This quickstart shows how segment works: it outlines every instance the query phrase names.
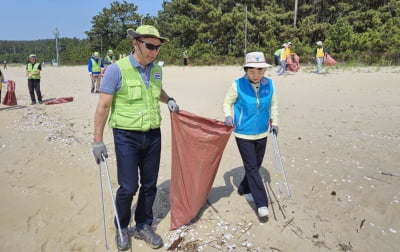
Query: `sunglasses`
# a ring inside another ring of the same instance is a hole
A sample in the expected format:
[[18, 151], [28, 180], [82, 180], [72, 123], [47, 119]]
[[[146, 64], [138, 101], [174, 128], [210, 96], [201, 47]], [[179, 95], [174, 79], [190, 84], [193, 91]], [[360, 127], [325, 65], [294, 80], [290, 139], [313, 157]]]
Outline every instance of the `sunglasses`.
[[154, 50], [158, 51], [160, 49], [161, 45], [160, 43], [160, 45], [156, 45], [149, 43], [147, 43], [139, 39], [136, 40], [138, 41], [143, 44], [144, 44], [147, 49], [152, 51]]

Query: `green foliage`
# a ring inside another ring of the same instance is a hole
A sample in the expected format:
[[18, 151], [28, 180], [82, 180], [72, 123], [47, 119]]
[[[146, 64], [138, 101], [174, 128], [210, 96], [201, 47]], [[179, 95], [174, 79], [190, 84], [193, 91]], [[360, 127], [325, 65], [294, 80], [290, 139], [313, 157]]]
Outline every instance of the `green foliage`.
[[[294, 0], [245, 0], [236, 1], [230, 0], [164, 0], [162, 9], [156, 17], [140, 15], [136, 13], [138, 6], [125, 0], [112, 2], [109, 8], [105, 8], [97, 15], [92, 18], [92, 29], [86, 32], [88, 39], [60, 38], [60, 64], [86, 64], [88, 57], [95, 51], [99, 51], [102, 57], [108, 49], [113, 49], [116, 55], [129, 53], [132, 49], [132, 41], [126, 37], [126, 29], [131, 28], [135, 29], [142, 23], [155, 25], [163, 36], [167, 36], [171, 41], [163, 45], [158, 58], [168, 64], [183, 65], [183, 52], [187, 51], [190, 64], [201, 65], [228, 64], [242, 64], [244, 51], [262, 51], [270, 60], [274, 51], [280, 47], [282, 43], [290, 41], [293, 43], [292, 50], [300, 56], [303, 63], [311, 61], [316, 41], [321, 40], [335, 59], [353, 64], [352, 62], [360, 62], [368, 64], [400, 64], [400, 0], [366, 0], [362, 1], [342, 0], [307, 0], [299, 1], [296, 26], [294, 24]], [[0, 41], [0, 60], [6, 60], [11, 63], [26, 63], [29, 53], [36, 53], [41, 61], [50, 61], [55, 58], [55, 40], [40, 40], [36, 41]]]

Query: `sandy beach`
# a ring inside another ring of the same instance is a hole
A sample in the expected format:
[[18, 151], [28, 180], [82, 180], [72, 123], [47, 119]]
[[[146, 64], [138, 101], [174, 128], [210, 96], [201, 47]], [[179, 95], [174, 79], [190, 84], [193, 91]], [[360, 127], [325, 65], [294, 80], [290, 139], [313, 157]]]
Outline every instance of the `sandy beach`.
[[[304, 66], [299, 72], [277, 77], [273, 68], [265, 74], [273, 79], [278, 97], [280, 118], [279, 146], [292, 196], [288, 197], [285, 186], [280, 194], [271, 143], [269, 140], [261, 172], [270, 194], [270, 216], [267, 223], [259, 222], [253, 206], [235, 192], [244, 172], [233, 134], [225, 148], [219, 169], [207, 202], [197, 218], [189, 225], [174, 231], [169, 231], [170, 217], [168, 198], [171, 168], [171, 126], [167, 106], [162, 104], [162, 155], [158, 186], [158, 194], [154, 207], [156, 219], [154, 227], [164, 240], [165, 246], [157, 251], [165, 251], [169, 248], [178, 247], [175, 251], [293, 251], [398, 251], [400, 244], [400, 97], [400, 67], [330, 68], [326, 74], [314, 75], [312, 66]], [[91, 151], [94, 112], [99, 95], [90, 93], [90, 79], [85, 66], [58, 67], [44, 66], [42, 73], [41, 88], [45, 100], [73, 96], [74, 102], [52, 105], [30, 105], [24, 66], [9, 66], [4, 72], [6, 79], [15, 80], [18, 105], [11, 107], [0, 104], [0, 251], [106, 251], [105, 247], [99, 176], [99, 170]], [[244, 73], [240, 66], [179, 67], [164, 66], [164, 88], [177, 102], [182, 109], [198, 115], [223, 121], [222, 104], [226, 92], [233, 81]], [[108, 164], [114, 192], [117, 188], [115, 156], [111, 129], [106, 127], [104, 141], [110, 153]], [[113, 211], [109, 192], [105, 186], [108, 242], [111, 251], [117, 251], [114, 239]], [[132, 251], [153, 251], [143, 241], [132, 239]], [[3, 86], [2, 99], [7, 90]]]

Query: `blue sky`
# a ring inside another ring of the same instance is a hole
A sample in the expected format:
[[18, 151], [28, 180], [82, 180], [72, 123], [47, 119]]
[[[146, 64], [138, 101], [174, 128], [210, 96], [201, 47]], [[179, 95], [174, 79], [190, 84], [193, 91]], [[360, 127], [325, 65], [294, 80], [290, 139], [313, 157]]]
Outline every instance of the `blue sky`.
[[[91, 22], [92, 18], [102, 12], [102, 8], [110, 8], [112, 2], [118, 0], [6, 0], [2, 0], [0, 5], [1, 11], [0, 40], [33, 40], [54, 38], [54, 32], [57, 27], [61, 37], [78, 38], [86, 38], [85, 31], [90, 30], [92, 26]], [[137, 14], [144, 15], [149, 14], [155, 17], [162, 6], [163, 0], [127, 0], [127, 2], [133, 3], [138, 7]]]

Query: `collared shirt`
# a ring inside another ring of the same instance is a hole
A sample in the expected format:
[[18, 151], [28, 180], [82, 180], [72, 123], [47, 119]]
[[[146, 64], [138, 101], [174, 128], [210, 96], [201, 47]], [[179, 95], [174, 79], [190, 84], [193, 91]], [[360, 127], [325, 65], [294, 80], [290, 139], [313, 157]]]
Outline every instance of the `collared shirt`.
[[[113, 63], [107, 69], [103, 77], [99, 91], [102, 92], [109, 94], [113, 94], [118, 91], [121, 87], [122, 83], [122, 75], [118, 65]], [[147, 65], [145, 69], [137, 62], [133, 56], [132, 52], [128, 57], [133, 67], [135, 67], [139, 72], [147, 89], [149, 88], [151, 67], [155, 66], [153, 62]]]

